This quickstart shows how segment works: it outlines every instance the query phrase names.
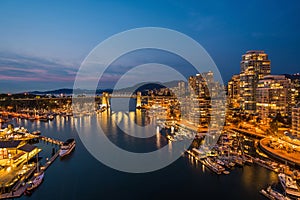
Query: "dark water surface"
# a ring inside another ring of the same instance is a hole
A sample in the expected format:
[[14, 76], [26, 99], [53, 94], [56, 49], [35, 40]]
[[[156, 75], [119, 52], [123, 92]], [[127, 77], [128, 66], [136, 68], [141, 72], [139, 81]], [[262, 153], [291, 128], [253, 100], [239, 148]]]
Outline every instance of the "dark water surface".
[[[169, 166], [157, 171], [143, 174], [134, 174], [117, 171], [106, 166], [94, 158], [86, 149], [83, 145], [79, 137], [75, 128], [75, 123], [79, 123], [93, 131], [93, 123], [99, 121], [107, 133], [108, 138], [120, 147], [134, 151], [152, 151], [163, 146], [168, 144], [165, 138], [160, 135], [157, 135], [148, 140], [139, 139], [135, 140], [118, 129], [113, 121], [107, 120], [114, 117], [105, 114], [99, 114], [101, 115], [77, 117], [79, 118], [57, 116], [55, 120], [47, 122], [31, 122], [27, 120], [16, 120], [13, 122], [17, 125], [23, 126], [30, 131], [39, 129], [43, 135], [59, 139], [64, 141], [69, 138], [75, 138], [76, 142], [76, 148], [74, 152], [64, 159], [58, 158], [46, 171], [44, 181], [36, 191], [29, 197], [23, 195], [22, 199], [41, 199], [45, 200], [62, 199], [120, 199], [124, 200], [131, 199], [213, 199], [249, 200], [260, 199], [265, 199], [259, 194], [259, 190], [269, 184], [277, 182], [277, 178], [276, 174], [268, 170], [255, 165], [242, 168], [237, 168], [231, 171], [230, 175], [222, 175], [218, 176], [202, 166], [193, 162], [188, 156], [183, 156]], [[143, 113], [129, 112], [129, 116], [128, 123], [150, 123]], [[47, 144], [45, 150], [39, 154], [43, 157], [50, 157], [52, 149], [57, 147]], [[115, 110], [110, 115], [117, 115], [119, 111]], [[37, 145], [43, 146], [42, 142]]]

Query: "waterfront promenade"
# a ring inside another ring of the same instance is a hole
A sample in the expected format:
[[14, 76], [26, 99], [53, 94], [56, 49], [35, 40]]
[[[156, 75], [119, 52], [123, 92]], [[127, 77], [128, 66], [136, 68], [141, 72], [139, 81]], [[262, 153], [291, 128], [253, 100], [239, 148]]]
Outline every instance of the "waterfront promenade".
[[256, 132], [244, 129], [240, 129], [235, 127], [229, 126], [230, 127], [225, 127], [225, 129], [232, 130], [246, 135], [260, 139], [264, 138], [267, 136]]
[[268, 137], [261, 140], [260, 141], [260, 146], [263, 151], [268, 154], [275, 158], [276, 158], [285, 162], [287, 162], [293, 165], [297, 165], [299, 168], [300, 164], [300, 152], [294, 150], [288, 151], [283, 147], [286, 145], [292, 145], [282, 140], [281, 141], [283, 142], [277, 142], [279, 143], [275, 146], [276, 145], [271, 146], [272, 141], [270, 137]]

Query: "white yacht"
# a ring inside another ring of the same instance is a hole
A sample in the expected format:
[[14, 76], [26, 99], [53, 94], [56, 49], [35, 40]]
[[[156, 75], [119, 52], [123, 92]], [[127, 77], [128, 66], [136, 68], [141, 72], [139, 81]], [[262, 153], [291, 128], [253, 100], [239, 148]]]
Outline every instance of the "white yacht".
[[287, 197], [280, 193], [272, 189], [270, 185], [267, 189], [267, 191], [271, 196], [275, 197], [276, 200], [292, 200], [288, 197]]
[[68, 139], [68, 140], [64, 142], [60, 149], [59, 154], [60, 157], [62, 157], [69, 154], [75, 147], [75, 140], [73, 139]]
[[285, 174], [281, 173], [278, 176], [281, 184], [283, 187], [286, 193], [286, 194], [296, 197], [300, 197], [300, 191], [298, 186], [295, 180], [291, 179], [293, 178]]

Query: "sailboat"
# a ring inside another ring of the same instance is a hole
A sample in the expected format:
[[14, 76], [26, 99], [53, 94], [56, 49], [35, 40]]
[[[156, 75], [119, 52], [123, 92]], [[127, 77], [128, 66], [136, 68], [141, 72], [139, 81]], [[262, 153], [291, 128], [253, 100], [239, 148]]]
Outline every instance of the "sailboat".
[[40, 173], [39, 169], [38, 156], [37, 157], [37, 174], [36, 172], [35, 177], [29, 184], [29, 188], [28, 186], [26, 190], [28, 191], [31, 191], [36, 188], [42, 183], [44, 177], [44, 173], [42, 170]]

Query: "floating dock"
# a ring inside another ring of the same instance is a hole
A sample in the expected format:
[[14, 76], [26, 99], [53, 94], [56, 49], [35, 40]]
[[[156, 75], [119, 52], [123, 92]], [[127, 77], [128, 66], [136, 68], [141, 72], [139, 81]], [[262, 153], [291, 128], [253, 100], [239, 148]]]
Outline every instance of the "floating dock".
[[55, 139], [44, 136], [39, 136], [39, 140], [40, 139], [44, 141], [52, 143], [57, 145], [61, 145], [64, 143], [62, 141]]

